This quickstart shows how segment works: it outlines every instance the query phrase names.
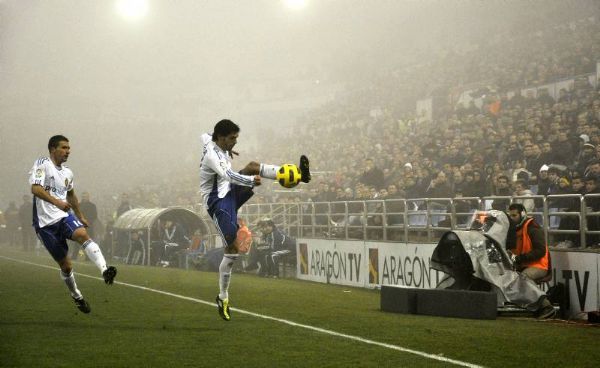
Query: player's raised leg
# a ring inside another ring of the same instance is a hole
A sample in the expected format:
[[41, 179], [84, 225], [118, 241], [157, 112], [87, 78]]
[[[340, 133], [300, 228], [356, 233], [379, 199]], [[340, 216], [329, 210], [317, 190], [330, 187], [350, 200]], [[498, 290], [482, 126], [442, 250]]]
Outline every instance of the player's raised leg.
[[[280, 180], [283, 175], [287, 176], [291, 174], [292, 175], [295, 170], [291, 170], [289, 173], [282, 169], [282, 166], [296, 166], [294, 165], [275, 165], [256, 162], [252, 161], [245, 166], [240, 172], [241, 174], [248, 175], [259, 175], [264, 178], [276, 180]], [[300, 181], [306, 183], [310, 182], [311, 178], [309, 165], [309, 161], [306, 155], [301, 155], [299, 165], [297, 168], [300, 174]], [[299, 182], [293, 178], [288, 178], [289, 182], [294, 183]]]
[[112, 285], [115, 277], [117, 273], [117, 269], [113, 266], [108, 266], [98, 244], [93, 241], [89, 236], [85, 228], [83, 227], [78, 227], [73, 233], [71, 238], [80, 244], [89, 259], [97, 266], [101, 273], [106, 284]]
[[261, 163], [254, 161], [250, 161], [241, 171], [240, 169], [240, 174], [247, 175], [260, 175], [261, 177], [275, 180], [278, 171], [281, 166]]

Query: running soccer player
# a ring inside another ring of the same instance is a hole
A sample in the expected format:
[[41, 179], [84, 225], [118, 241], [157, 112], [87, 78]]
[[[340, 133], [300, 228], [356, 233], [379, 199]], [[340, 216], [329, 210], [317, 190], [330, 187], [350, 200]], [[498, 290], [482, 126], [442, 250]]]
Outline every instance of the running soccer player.
[[[225, 244], [224, 256], [219, 267], [219, 282], [220, 292], [216, 298], [219, 314], [224, 320], [229, 321], [231, 317], [228, 291], [233, 264], [237, 258], [241, 236], [238, 239], [238, 229], [237, 210], [254, 195], [252, 188], [261, 184], [261, 177], [275, 180], [280, 166], [259, 163], [253, 161], [249, 163], [238, 173], [233, 171], [231, 167], [231, 158], [238, 152], [232, 151], [237, 142], [240, 130], [239, 126], [233, 122], [225, 119], [220, 121], [215, 125], [213, 134], [202, 134], [203, 152], [200, 169], [200, 190], [205, 207], [220, 232]], [[309, 159], [302, 154], [299, 167], [302, 182], [306, 183], [310, 182]]]
[[29, 182], [34, 199], [33, 212], [33, 226], [38, 237], [60, 267], [60, 275], [70, 292], [72, 298], [80, 311], [88, 314], [91, 310], [89, 304], [85, 301], [76, 283], [72, 268], [71, 260], [68, 255], [67, 238], [78, 242], [84, 250], [87, 256], [100, 270], [106, 284], [112, 285], [117, 272], [115, 267], [107, 265], [99, 247], [89, 236], [85, 227], [89, 225], [87, 220], [80, 211], [79, 204], [73, 188], [73, 173], [67, 166], [63, 165], [68, 159], [70, 152], [69, 140], [60, 134], [50, 138], [48, 143], [49, 157], [42, 157], [35, 161], [30, 175]]

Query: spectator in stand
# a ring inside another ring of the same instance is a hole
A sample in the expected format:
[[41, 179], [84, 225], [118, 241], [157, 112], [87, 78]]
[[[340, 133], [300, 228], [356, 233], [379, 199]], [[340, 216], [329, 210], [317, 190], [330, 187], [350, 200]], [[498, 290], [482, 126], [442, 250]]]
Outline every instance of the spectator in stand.
[[466, 187], [463, 175], [460, 170], [458, 170], [453, 173], [452, 188], [452, 193], [456, 194], [456, 192], [460, 191], [462, 195], [463, 192], [464, 194], [465, 185]]
[[[589, 175], [585, 177], [585, 195], [596, 195], [600, 194], [600, 189], [598, 186], [598, 177], [593, 175]], [[586, 203], [588, 211], [596, 212], [600, 211], [600, 196], [595, 197], [586, 197]], [[588, 230], [592, 230], [595, 231], [600, 230], [600, 218], [596, 216], [586, 216], [587, 226]], [[599, 236], [595, 234], [587, 234], [586, 239], [587, 245], [591, 247], [599, 247]]]
[[535, 174], [530, 179], [535, 181], [537, 178], [537, 174], [542, 166], [545, 164], [542, 161], [542, 152], [538, 144], [530, 144], [525, 146], [524, 151], [525, 159], [527, 163], [525, 167], [529, 172]]
[[600, 177], [600, 160], [591, 160], [585, 170], [584, 174], [587, 178], [587, 176], [591, 176]]
[[549, 178], [548, 177], [548, 171], [549, 167], [547, 165], [543, 165], [540, 169], [537, 181], [537, 193], [535, 194], [542, 195], [547, 195], [549, 190], [550, 185], [551, 183]]
[[453, 144], [448, 147], [448, 150], [443, 159], [443, 163], [448, 164], [452, 166], [458, 166], [462, 165], [465, 161], [465, 157], [463, 153], [460, 152], [457, 146]]
[[525, 167], [525, 162], [523, 161], [516, 161], [511, 164], [511, 170], [509, 170], [510, 174], [509, 176], [513, 182], [520, 179], [528, 182], [530, 177], [531, 173], [526, 170]]
[[483, 158], [483, 162], [487, 164], [496, 161], [498, 156], [494, 146], [493, 144], [489, 144], [484, 147]]
[[388, 198], [388, 192], [386, 188], [383, 188], [379, 190], [374, 198], [381, 200], [384, 200]]
[[404, 205], [402, 200], [404, 197], [403, 193], [400, 192], [395, 184], [390, 184], [387, 189], [387, 196], [386, 207], [387, 213], [394, 213], [398, 215], [388, 215], [388, 224], [397, 224], [401, 223], [402, 218], [402, 214], [404, 211]]
[[[565, 175], [561, 175], [558, 180], [558, 185], [556, 189], [552, 194], [558, 195], [562, 195], [573, 194], [570, 178]], [[558, 210], [565, 210], [571, 206], [571, 198], [556, 198], [550, 201], [549, 206], [555, 207], [560, 209]]]
[[[510, 188], [510, 182], [508, 176], [504, 175], [499, 175], [496, 180], [496, 186], [494, 196], [511, 196], [512, 192]], [[493, 210], [507, 211], [510, 204], [510, 198], [498, 198], [493, 200], [491, 206]]]
[[[454, 202], [454, 210], [456, 214], [457, 225], [464, 225], [470, 221], [472, 213], [477, 207], [477, 203], [469, 200], [465, 200], [461, 199], [464, 197], [462, 190], [458, 188], [455, 193]], [[447, 218], [443, 221], [450, 227], [450, 218]], [[445, 225], [439, 225], [442, 226], [447, 226]]]
[[547, 165], [557, 162], [556, 161], [554, 156], [554, 152], [551, 143], [548, 141], [544, 141], [542, 144], [542, 151], [540, 161]]
[[464, 175], [463, 196], [466, 197], [476, 197], [477, 195], [475, 194], [476, 190], [474, 183], [474, 175], [472, 171], [470, 172], [466, 172]]
[[550, 166], [548, 170], [548, 183], [549, 183], [547, 192], [545, 193], [539, 193], [542, 194], [547, 195], [554, 194], [558, 194], [559, 190], [559, 180], [562, 173], [556, 166]]
[[431, 180], [429, 185], [425, 193], [425, 197], [430, 198], [452, 198], [453, 196], [452, 188], [448, 182], [446, 174], [444, 171], [439, 171], [434, 179]]
[[405, 197], [404, 192], [398, 189], [398, 186], [395, 184], [389, 184], [387, 188], [388, 195], [388, 199], [401, 199]]
[[[572, 248], [579, 247], [580, 239], [579, 234], [557, 234], [556, 239], [557, 243], [556, 247], [561, 248]], [[559, 230], [579, 230], [579, 220], [578, 216], [565, 216], [560, 220]], [[582, 177], [577, 175], [572, 176], [570, 192], [573, 194], [577, 194], [581, 195], [585, 194], [585, 184]], [[570, 212], [579, 213], [581, 210], [581, 202], [579, 197], [568, 198], [567, 206], [564, 212]]]
[[[507, 153], [503, 161], [505, 167], [507, 167], [513, 163], [517, 161], [522, 161], [524, 160], [523, 155], [523, 153], [518, 146], [518, 144], [515, 140], [515, 142], [509, 142], [508, 145]], [[511, 136], [514, 137], [516, 136]]]
[[406, 178], [407, 177], [413, 177], [414, 175], [414, 171], [413, 167], [411, 163], [405, 163], [403, 167], [403, 171], [402, 176]]
[[485, 180], [483, 174], [481, 170], [473, 170], [473, 183], [475, 196], [480, 197], [488, 196], [492, 194], [491, 185], [488, 185]]
[[566, 165], [572, 164], [575, 154], [568, 137], [567, 132], [563, 130], [558, 133], [557, 141], [553, 144], [552, 150], [554, 153], [554, 161], [551, 163]]
[[580, 175], [584, 175], [587, 167], [593, 162], [597, 160], [596, 149], [594, 145], [589, 143], [584, 143], [578, 156], [575, 163], [575, 169]]
[[453, 173], [453, 166], [449, 163], [446, 163], [442, 164], [442, 169], [441, 171], [445, 173], [446, 177], [446, 179], [450, 178], [451, 180]]
[[[597, 143], [596, 144], [596, 156], [599, 160], [600, 159], [600, 139], [599, 137], [599, 142]], [[599, 118], [600, 120], [600, 116], [599, 114]]]
[[408, 199], [413, 199], [422, 198], [423, 196], [423, 192], [422, 194], [421, 188], [417, 183], [415, 179], [415, 178], [410, 177], [404, 179], [404, 187], [405, 197]]
[[384, 183], [384, 176], [383, 171], [379, 168], [375, 166], [372, 158], [367, 158], [364, 162], [364, 170], [359, 180], [362, 183], [371, 187], [373, 187], [377, 190], [383, 187]]
[[[585, 183], [584, 178], [578, 175], [573, 175], [571, 182], [571, 192], [574, 194], [584, 195], [585, 193]], [[569, 207], [572, 208], [579, 208], [580, 201], [579, 199], [575, 199]]]
[[[528, 184], [523, 180], [518, 180], [514, 182], [514, 192], [513, 197], [530, 197], [534, 195], [529, 188]], [[535, 207], [534, 200], [533, 198], [514, 198], [513, 203], [521, 203], [527, 212], [533, 212]]]

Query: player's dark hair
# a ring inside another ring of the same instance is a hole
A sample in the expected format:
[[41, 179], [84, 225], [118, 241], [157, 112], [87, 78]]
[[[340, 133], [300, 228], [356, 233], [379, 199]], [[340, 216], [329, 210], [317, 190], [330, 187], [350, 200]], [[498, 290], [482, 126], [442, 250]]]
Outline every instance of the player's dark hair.
[[223, 119], [216, 124], [212, 136], [212, 140], [215, 141], [217, 140], [219, 136], [227, 136], [232, 133], [238, 133], [240, 130], [239, 126], [230, 120], [226, 119]]
[[52, 148], [57, 148], [60, 142], [63, 141], [69, 142], [68, 138], [62, 135], [55, 135], [50, 138], [48, 142], [48, 149], [50, 152]]

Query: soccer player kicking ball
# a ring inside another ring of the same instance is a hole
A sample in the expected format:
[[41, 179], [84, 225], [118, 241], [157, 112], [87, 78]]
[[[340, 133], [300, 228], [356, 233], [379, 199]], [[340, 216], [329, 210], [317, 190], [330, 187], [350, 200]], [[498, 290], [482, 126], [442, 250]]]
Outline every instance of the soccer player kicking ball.
[[[231, 319], [228, 291], [233, 264], [237, 258], [242, 236], [238, 237], [238, 227], [237, 210], [254, 195], [252, 188], [261, 184], [261, 178], [279, 179], [282, 185], [290, 187], [301, 181], [307, 183], [311, 180], [308, 157], [302, 155], [300, 159], [299, 169], [292, 165], [280, 166], [250, 162], [239, 173], [232, 170], [231, 161], [233, 154], [237, 154], [233, 149], [237, 141], [240, 130], [239, 126], [229, 120], [221, 120], [215, 125], [213, 134], [203, 134], [202, 138], [204, 146], [200, 169], [200, 191], [202, 195], [205, 208], [213, 220], [226, 245], [223, 258], [219, 268], [219, 282], [220, 292], [216, 298], [219, 313], [222, 318], [227, 321]], [[296, 175], [286, 173], [291, 166]]]
[[48, 143], [49, 157], [41, 157], [35, 162], [30, 175], [29, 181], [34, 198], [33, 215], [33, 226], [39, 238], [53, 258], [60, 266], [60, 274], [69, 290], [78, 309], [84, 313], [88, 313], [92, 310], [77, 287], [67, 246], [66, 239], [70, 239], [79, 243], [84, 250], [87, 256], [100, 270], [106, 284], [111, 285], [117, 273], [116, 268], [112, 266], [108, 267], [99, 247], [89, 236], [85, 228], [88, 224], [87, 220], [80, 211], [78, 201], [73, 188], [73, 174], [71, 170], [62, 164], [68, 160], [70, 152], [69, 140], [60, 134], [50, 138]]

